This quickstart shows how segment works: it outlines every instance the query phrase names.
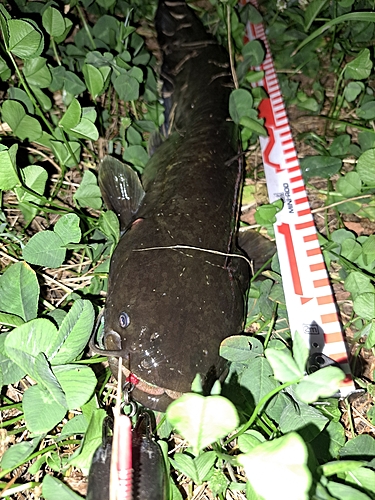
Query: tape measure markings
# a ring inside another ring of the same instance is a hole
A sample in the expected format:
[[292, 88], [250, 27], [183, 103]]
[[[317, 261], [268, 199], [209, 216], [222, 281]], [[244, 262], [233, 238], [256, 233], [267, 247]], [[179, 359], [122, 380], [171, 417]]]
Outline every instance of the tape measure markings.
[[[249, 22], [246, 27], [247, 33], [245, 40], [261, 39], [266, 49], [265, 61], [256, 69], [264, 71], [264, 77], [253, 86], [261, 86], [267, 91], [268, 97], [259, 104], [259, 116], [264, 119], [264, 124], [268, 132], [268, 137], [261, 137], [260, 141], [269, 197], [271, 202], [283, 198], [285, 207], [277, 214], [277, 221], [275, 225], [275, 237], [277, 245], [290, 326], [292, 334], [298, 330], [304, 335], [311, 354], [322, 353], [340, 364], [347, 376], [340, 390], [342, 397], [356, 390], [351, 375], [347, 354], [335, 301], [320, 246], [302, 175], [296, 150], [266, 35], [262, 24], [253, 25]], [[241, 0], [242, 4], [250, 3], [257, 7], [256, 0]]]

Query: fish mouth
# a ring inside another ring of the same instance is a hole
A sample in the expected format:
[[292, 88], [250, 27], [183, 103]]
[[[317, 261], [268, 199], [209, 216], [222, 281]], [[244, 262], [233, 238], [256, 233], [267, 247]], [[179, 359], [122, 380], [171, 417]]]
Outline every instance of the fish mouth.
[[[168, 404], [179, 398], [184, 393], [155, 385], [144, 380], [127, 368], [122, 363], [121, 370], [123, 380], [131, 383], [135, 392], [135, 399], [146, 406], [150, 407], [159, 411], [165, 411]], [[95, 344], [95, 339], [104, 315], [100, 314], [92, 336], [90, 340], [90, 349], [95, 353], [108, 357], [108, 361], [113, 375], [117, 379], [119, 374], [118, 365], [119, 357], [124, 360], [128, 358], [128, 351], [122, 349], [121, 342], [121, 336], [113, 330], [104, 333], [99, 342], [100, 347]], [[105, 345], [109, 339], [110, 347], [114, 347], [114, 349], [106, 349]]]

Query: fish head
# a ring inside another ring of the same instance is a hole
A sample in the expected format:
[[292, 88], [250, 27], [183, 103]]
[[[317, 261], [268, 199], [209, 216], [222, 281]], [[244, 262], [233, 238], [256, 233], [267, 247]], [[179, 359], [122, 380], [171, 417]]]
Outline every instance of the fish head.
[[[180, 250], [154, 246], [150, 242], [158, 242], [158, 237], [152, 226], [148, 227], [147, 221], [141, 221], [122, 237], [113, 255], [110, 268], [108, 292], [104, 317], [104, 343], [106, 350], [121, 352], [124, 376], [132, 375], [136, 383], [133, 395], [135, 399], [150, 408], [164, 411], [169, 403], [191, 388], [191, 384], [198, 373], [202, 376], [203, 387], [209, 390], [213, 382], [225, 372], [226, 363], [219, 355], [220, 343], [225, 337], [242, 332], [244, 311], [244, 297], [243, 292], [231, 270], [224, 266], [224, 257], [215, 255], [210, 256], [195, 250]], [[112, 373], [117, 374], [118, 362], [115, 357], [110, 357]]]

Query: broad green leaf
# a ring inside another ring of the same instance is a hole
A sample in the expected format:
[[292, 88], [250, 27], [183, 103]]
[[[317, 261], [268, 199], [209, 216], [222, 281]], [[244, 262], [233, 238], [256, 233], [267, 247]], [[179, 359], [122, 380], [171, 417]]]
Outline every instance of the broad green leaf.
[[76, 493], [64, 483], [58, 479], [48, 474], [43, 477], [42, 488], [43, 497], [47, 500], [56, 500], [58, 497], [58, 500], [82, 500], [82, 497]]
[[22, 70], [26, 78], [27, 82], [31, 85], [36, 86], [40, 88], [45, 88], [49, 86], [52, 80], [51, 74], [47, 66], [47, 60], [43, 57], [36, 57], [31, 59], [26, 60]]
[[114, 87], [120, 98], [125, 101], [130, 101], [138, 99], [139, 95], [139, 84], [137, 80], [133, 77], [127, 74], [121, 74], [115, 79], [114, 83]]
[[357, 470], [362, 467], [365, 463], [364, 461], [345, 459], [347, 460], [334, 461], [321, 465], [322, 471], [326, 477], [343, 473]]
[[23, 140], [27, 138], [31, 141], [35, 141], [42, 136], [42, 129], [38, 120], [26, 114], [26, 113], [21, 103], [13, 100], [6, 100], [2, 106], [2, 118], [10, 127], [16, 136]]
[[367, 325], [368, 330], [367, 333], [367, 337], [365, 343], [365, 348], [367, 349], [371, 349], [374, 347], [375, 343], [375, 320], [373, 319], [369, 325]]
[[94, 100], [102, 93], [104, 85], [104, 80], [105, 78], [100, 70], [94, 66], [89, 64], [83, 64], [82, 71], [84, 75], [85, 83], [91, 95]]
[[313, 177], [330, 177], [340, 171], [342, 165], [342, 161], [340, 158], [327, 156], [307, 156], [301, 159], [301, 167], [303, 175], [305, 181]]
[[42, 17], [43, 27], [51, 37], [59, 37], [64, 33], [65, 29], [65, 24], [64, 19], [62, 15], [56, 8], [49, 6], [43, 13]]
[[310, 29], [311, 25], [315, 20], [319, 13], [325, 6], [328, 0], [311, 0], [307, 5], [307, 7], [304, 14], [305, 28], [305, 32], [306, 32]]
[[81, 117], [81, 105], [77, 99], [73, 99], [71, 103], [58, 124], [69, 134], [70, 130], [79, 124]]
[[226, 359], [233, 362], [245, 362], [255, 357], [263, 354], [263, 347], [261, 343], [258, 339], [243, 335], [238, 335], [229, 337], [223, 340], [220, 346], [220, 355]]
[[82, 414], [78, 414], [71, 419], [66, 422], [63, 427], [59, 436], [59, 439], [62, 440], [75, 435], [80, 434], [84, 435], [87, 430], [88, 424], [86, 417]]
[[352, 271], [345, 280], [344, 285], [346, 290], [350, 292], [353, 298], [353, 299], [357, 296], [361, 294], [361, 293], [370, 292], [374, 293], [375, 291], [374, 287], [371, 283], [371, 281], [369, 277], [362, 273], [357, 271]]
[[303, 374], [306, 368], [306, 365], [309, 354], [309, 350], [306, 344], [305, 340], [303, 336], [300, 332], [296, 332], [293, 341], [293, 357], [296, 364], [300, 372]]
[[100, 189], [98, 185], [98, 182], [96, 177], [90, 170], [86, 170], [81, 181], [80, 185], [74, 194], [73, 198], [78, 205], [84, 207], [90, 207], [96, 209], [100, 209], [102, 205], [102, 201]]
[[260, 122], [255, 119], [251, 118], [248, 116], [242, 116], [239, 122], [239, 124], [254, 132], [255, 132], [260, 135], [266, 137], [268, 134], [266, 129]]
[[[48, 176], [47, 171], [43, 168], [37, 165], [30, 165], [21, 170], [21, 174], [24, 184], [30, 189], [36, 193], [43, 195]], [[34, 218], [38, 211], [38, 208], [33, 205], [40, 205], [41, 201], [39, 197], [29, 193], [22, 187], [16, 187], [15, 192], [19, 201], [19, 207], [24, 215], [26, 221], [29, 222]]]
[[[13, 144], [10, 149], [5, 149], [0, 151], [0, 189], [5, 191], [13, 188], [17, 185], [21, 185], [21, 181], [18, 176], [15, 160], [15, 156], [18, 148], [18, 144]], [[3, 118], [5, 120], [4, 115]]]
[[[310, 444], [319, 463], [323, 463], [338, 457], [339, 451], [345, 443], [346, 439], [344, 428], [340, 422], [330, 421], [328, 425], [325, 427], [324, 432], [319, 434], [315, 439], [310, 442]], [[330, 445], [327, 447], [327, 442]]]
[[65, 72], [64, 83], [64, 89], [70, 94], [74, 96], [76, 96], [80, 94], [86, 90], [86, 86], [85, 85], [82, 81], [76, 74], [71, 71], [67, 71]]
[[8, 326], [12, 326], [16, 327], [21, 325], [24, 324], [24, 320], [18, 316], [16, 315], [0, 312], [0, 324]]
[[358, 457], [358, 459], [363, 460], [372, 460], [375, 455], [375, 441], [374, 437], [368, 434], [364, 434], [357, 436], [346, 442], [342, 449], [340, 451], [340, 457], [347, 459], [348, 458]]
[[79, 217], [76, 214], [72, 213], [70, 214], [66, 214], [59, 218], [57, 222], [54, 227], [54, 231], [60, 238], [64, 245], [68, 245], [70, 243], [79, 243], [81, 238], [80, 221]]
[[372, 495], [375, 490], [375, 473], [374, 471], [364, 467], [361, 467], [351, 471], [346, 472], [345, 477], [346, 482], [359, 486], [368, 493]]
[[369, 186], [375, 186], [375, 170], [373, 167], [375, 163], [375, 149], [369, 149], [360, 156], [358, 160], [356, 169], [358, 174], [362, 181]]
[[88, 428], [84, 438], [78, 455], [76, 454], [69, 460], [69, 464], [80, 468], [86, 476], [88, 474], [92, 459], [93, 456], [98, 447], [102, 444], [103, 426], [103, 422], [107, 415], [106, 411], [102, 409], [95, 409], [92, 413]]
[[364, 85], [362, 82], [352, 81], [345, 86], [344, 93], [345, 99], [349, 102], [353, 102], [359, 95], [364, 89]]
[[41, 33], [34, 27], [32, 23], [25, 20], [15, 19], [11, 19], [8, 21], [9, 35], [9, 49], [13, 54], [22, 59], [26, 59], [37, 56], [39, 55], [43, 47], [43, 39]]
[[28, 388], [23, 395], [22, 405], [25, 416], [26, 425], [29, 431], [38, 435], [47, 433], [59, 423], [64, 417], [67, 410], [62, 406], [52, 399], [50, 393], [37, 384]]
[[347, 173], [342, 177], [339, 178], [336, 184], [336, 190], [342, 194], [343, 196], [348, 198], [356, 196], [361, 193], [362, 183], [360, 177], [357, 172], [353, 171]]
[[251, 94], [248, 90], [242, 89], [234, 89], [230, 95], [229, 106], [229, 112], [232, 119], [234, 123], [239, 124], [241, 119], [245, 116], [249, 117], [249, 113], [253, 108], [253, 98]]
[[26, 374], [26, 369], [20, 367], [10, 359], [5, 350], [5, 341], [10, 332], [5, 332], [0, 335], [0, 371], [1, 385], [14, 384], [23, 378]]
[[116, 243], [118, 242], [120, 234], [120, 228], [119, 219], [113, 211], [109, 210], [100, 216], [99, 223], [99, 228], [106, 236], [109, 239]]
[[67, 315], [64, 317], [57, 336], [55, 342], [51, 342], [50, 359], [52, 365], [65, 364], [73, 361], [81, 354], [91, 335], [94, 322], [94, 310], [90, 301], [78, 299], [74, 303]]
[[[294, 432], [289, 435], [267, 442], [261, 444], [248, 453], [238, 457], [238, 461], [245, 469], [246, 475], [254, 490], [265, 500], [274, 500], [280, 497], [280, 492], [287, 491], [288, 500], [308, 500], [310, 494], [308, 494], [312, 481], [311, 473], [307, 465], [308, 455], [307, 447], [300, 436]], [[272, 471], [272, 480], [267, 480], [270, 471]]]
[[370, 52], [368, 48], [364, 48], [355, 59], [351, 61], [346, 65], [345, 72], [345, 79], [361, 80], [369, 77], [372, 67], [372, 62], [370, 56]]
[[279, 350], [271, 348], [267, 348], [265, 352], [266, 357], [270, 364], [274, 372], [276, 379], [283, 383], [288, 382], [297, 381], [304, 375], [304, 370], [299, 368], [293, 358], [289, 350]]
[[[51, 145], [53, 152], [57, 158], [60, 164], [66, 165], [67, 167], [71, 167], [77, 165], [79, 161], [81, 153], [81, 145], [77, 142], [69, 141], [69, 150], [65, 145], [65, 144], [59, 141], [51, 141]], [[71, 151], [74, 153], [72, 157]]]
[[37, 233], [33, 235], [23, 249], [22, 255], [27, 262], [45, 267], [57, 268], [61, 266], [65, 258], [66, 250], [63, 246], [63, 242], [59, 236], [59, 235], [52, 231], [42, 231], [44, 232]]
[[328, 422], [328, 418], [326, 417], [320, 412], [314, 408], [300, 401], [297, 403], [290, 400], [290, 402], [284, 409], [281, 415], [279, 422], [280, 429], [283, 434], [293, 431], [297, 431], [307, 443], [311, 441], [324, 429]]
[[238, 414], [233, 404], [228, 400], [221, 396], [211, 396], [205, 397], [198, 394], [188, 393], [182, 396], [168, 407], [166, 416], [169, 421], [184, 438], [188, 440], [193, 449], [194, 454], [198, 454], [203, 449], [210, 444], [225, 436], [236, 428], [239, 422]]
[[344, 484], [332, 481], [328, 481], [327, 485], [327, 489], [330, 494], [335, 498], [339, 499], [352, 500], [372, 500], [372, 495], [371, 497], [362, 492], [357, 488]]
[[97, 382], [94, 372], [89, 367], [82, 365], [68, 365], [54, 366], [53, 371], [66, 396], [66, 408], [70, 410], [78, 409], [90, 399], [94, 392]]
[[18, 262], [10, 266], [0, 277], [0, 310], [4, 312], [16, 315], [26, 321], [36, 318], [38, 305], [39, 295], [40, 290], [38, 280], [35, 272], [26, 262]]
[[267, 394], [276, 388], [278, 384], [273, 377], [273, 372], [268, 360], [263, 357], [256, 357], [249, 363], [247, 368], [243, 371], [239, 380], [240, 385], [250, 392], [254, 399], [254, 403], [256, 404]]
[[82, 117], [78, 125], [72, 128], [69, 133], [74, 136], [81, 138], [90, 140], [97, 141], [99, 137], [99, 133], [94, 123], [90, 120], [84, 117]]
[[1, 460], [1, 466], [3, 470], [9, 469], [13, 469], [25, 462], [38, 445], [41, 439], [40, 437], [35, 437], [27, 441], [16, 443], [11, 446], [5, 452]]
[[149, 157], [145, 149], [141, 146], [133, 145], [135, 146], [130, 146], [126, 148], [123, 155], [123, 159], [134, 165], [134, 166], [143, 167], [145, 166], [149, 159]]
[[311, 403], [316, 401], [321, 397], [323, 398], [331, 396], [338, 392], [340, 386], [340, 382], [344, 380], [345, 376], [344, 372], [340, 369], [332, 366], [328, 366], [307, 376], [297, 385], [296, 392], [297, 396], [305, 403]]
[[243, 453], [247, 453], [251, 451], [262, 442], [265, 442], [265, 439], [260, 432], [251, 429], [242, 434], [238, 438], [238, 445], [240, 449]]
[[353, 308], [356, 314], [364, 319], [371, 320], [375, 318], [375, 293], [365, 292], [355, 298], [353, 305]]
[[375, 117], [375, 101], [371, 101], [365, 103], [358, 108], [357, 109], [357, 114], [358, 118], [360, 118], [364, 120], [373, 120]]
[[30, 373], [31, 377], [35, 379], [39, 384], [43, 388], [49, 393], [51, 398], [58, 404], [62, 406], [66, 409], [68, 409], [66, 398], [61, 386], [55, 375], [52, 371], [49, 364], [45, 354], [41, 352], [35, 358], [33, 371]]
[[193, 480], [193, 482], [197, 484], [201, 484], [207, 474], [210, 470], [217, 459], [216, 453], [211, 451], [212, 452], [206, 452], [195, 458], [190, 457], [189, 455], [178, 453], [174, 455], [173, 459], [169, 459], [174, 467], [174, 468]]

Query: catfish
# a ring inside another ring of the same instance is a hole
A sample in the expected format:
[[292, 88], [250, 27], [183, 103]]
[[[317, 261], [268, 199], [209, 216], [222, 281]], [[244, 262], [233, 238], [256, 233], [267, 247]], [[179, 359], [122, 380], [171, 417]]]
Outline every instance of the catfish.
[[[135, 385], [133, 395], [136, 401], [151, 409], [165, 412], [167, 405], [189, 389], [196, 375], [201, 374], [203, 390], [209, 391], [214, 381], [226, 374], [226, 364], [219, 354], [220, 343], [227, 337], [243, 332], [250, 273], [249, 263], [237, 245], [238, 205], [243, 179], [243, 163], [240, 158], [237, 132], [229, 117], [229, 98], [233, 85], [228, 53], [205, 29], [199, 19], [184, 1], [160, 0], [155, 19], [155, 25], [163, 57], [161, 76], [163, 81], [163, 96], [166, 110], [165, 123], [168, 135], [151, 157], [144, 170], [141, 183], [134, 170], [112, 157], [105, 157], [99, 168], [99, 183], [106, 205], [118, 215], [123, 234], [111, 258], [107, 296], [104, 314], [104, 332], [103, 341], [113, 374], [117, 374], [118, 356], [122, 356], [123, 372]], [[256, 253], [270, 255], [261, 244]], [[250, 240], [256, 244], [256, 234]]]

